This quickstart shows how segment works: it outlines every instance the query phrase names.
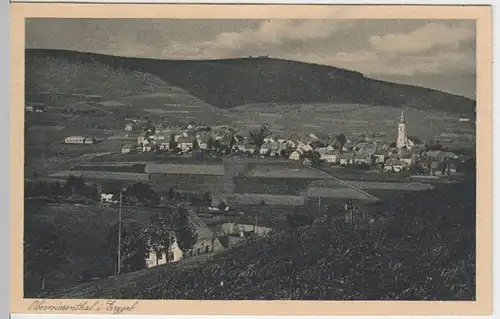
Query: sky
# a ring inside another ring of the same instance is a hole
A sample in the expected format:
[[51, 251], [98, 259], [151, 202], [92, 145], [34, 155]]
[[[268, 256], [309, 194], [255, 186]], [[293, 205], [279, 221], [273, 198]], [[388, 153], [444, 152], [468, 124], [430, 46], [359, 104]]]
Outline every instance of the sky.
[[312, 20], [211, 20], [139, 19], [82, 19], [39, 18], [26, 20], [26, 48], [63, 49], [135, 57], [174, 59], [211, 59], [268, 55], [273, 58], [280, 58], [327, 65], [358, 71], [371, 78], [431, 88], [475, 99], [476, 91], [476, 29], [474, 20], [388, 20], [334, 19]]

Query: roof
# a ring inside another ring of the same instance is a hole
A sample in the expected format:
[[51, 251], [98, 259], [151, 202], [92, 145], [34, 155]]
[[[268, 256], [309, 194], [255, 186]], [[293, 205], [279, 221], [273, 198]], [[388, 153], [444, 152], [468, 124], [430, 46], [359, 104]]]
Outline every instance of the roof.
[[75, 139], [82, 139], [86, 137], [83, 136], [70, 136], [66, 137], [66, 139], [70, 138]]

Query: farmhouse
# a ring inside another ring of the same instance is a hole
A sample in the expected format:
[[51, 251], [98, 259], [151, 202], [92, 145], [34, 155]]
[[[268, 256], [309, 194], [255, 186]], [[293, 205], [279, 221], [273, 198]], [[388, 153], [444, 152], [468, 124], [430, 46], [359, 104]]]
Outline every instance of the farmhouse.
[[179, 246], [175, 237], [175, 234], [171, 233], [169, 235], [169, 242], [171, 242], [170, 246], [164, 251], [160, 252], [150, 251], [146, 259], [146, 263], [147, 267], [152, 267], [168, 263], [176, 262], [182, 259], [185, 259], [190, 257], [219, 252], [224, 250], [224, 247], [216, 235], [215, 231], [210, 230], [206, 224], [195, 214], [190, 212], [189, 215], [189, 221], [194, 230], [197, 234], [197, 240], [192, 249], [188, 251], [183, 252]]

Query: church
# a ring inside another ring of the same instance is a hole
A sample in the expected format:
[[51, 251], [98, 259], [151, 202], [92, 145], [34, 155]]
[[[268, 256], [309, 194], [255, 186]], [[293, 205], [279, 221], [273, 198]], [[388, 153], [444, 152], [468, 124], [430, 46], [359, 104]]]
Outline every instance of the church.
[[404, 111], [402, 111], [399, 124], [398, 125], [398, 134], [396, 142], [396, 147], [400, 150], [406, 148], [404, 149], [410, 150], [415, 147], [415, 145], [421, 143], [418, 140], [411, 138], [407, 135], [407, 129], [406, 122], [404, 114]]

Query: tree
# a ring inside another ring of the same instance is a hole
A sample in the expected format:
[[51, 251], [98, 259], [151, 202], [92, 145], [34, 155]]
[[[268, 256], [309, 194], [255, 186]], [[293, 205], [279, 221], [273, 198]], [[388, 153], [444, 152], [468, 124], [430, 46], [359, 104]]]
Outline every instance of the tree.
[[171, 233], [173, 229], [173, 223], [168, 221], [165, 215], [160, 217], [157, 213], [150, 218], [150, 223], [147, 228], [143, 229], [143, 237], [148, 248], [156, 253], [161, 253], [166, 252], [169, 247], [171, 243], [167, 239]]
[[207, 149], [210, 150], [214, 149], [214, 140], [212, 136], [213, 135], [210, 135], [207, 140]]
[[45, 282], [50, 272], [60, 269], [63, 265], [69, 261], [69, 251], [65, 240], [55, 224], [48, 220], [29, 215], [25, 215], [24, 224], [24, 256], [25, 274], [28, 278], [32, 276], [39, 279], [39, 286], [33, 291], [43, 291], [45, 288]]
[[205, 192], [203, 195], [202, 201], [202, 205], [207, 206], [207, 207], [211, 206], [212, 202], [212, 198], [210, 193], [209, 192]]
[[193, 150], [195, 151], [199, 149], [199, 144], [197, 139], [195, 137], [193, 140]]
[[169, 145], [169, 150], [176, 150], [178, 146], [178, 144], [175, 140], [175, 135], [173, 132], [170, 136]]
[[155, 198], [156, 193], [154, 192], [149, 184], [143, 182], [139, 182], [129, 186], [124, 192], [124, 196], [128, 197], [131, 196], [135, 196], [140, 202], [145, 203], [149, 202], [150, 201]]
[[261, 147], [264, 143], [264, 139], [271, 134], [270, 130], [264, 125], [263, 125], [257, 130], [252, 130], [250, 133], [250, 139], [252, 140], [256, 147], [256, 153], [259, 153]]
[[221, 200], [218, 205], [219, 206], [217, 206], [219, 210], [224, 210], [228, 207], [227, 206], [224, 201]]
[[97, 187], [95, 184], [91, 184], [93, 185], [88, 186], [86, 191], [87, 195], [87, 197], [93, 200], [97, 201], [100, 199], [99, 196], [99, 192]]
[[[146, 243], [142, 231], [143, 227], [140, 223], [134, 220], [124, 220], [122, 223], [121, 242], [120, 249], [120, 261], [122, 269], [126, 272], [129, 272], [139, 270], [145, 267], [145, 260], [148, 252]], [[119, 226], [117, 222], [108, 228], [106, 238], [100, 247], [103, 253], [112, 258], [113, 262], [116, 266], [118, 254], [118, 232]]]
[[67, 180], [64, 186], [63, 187], [63, 192], [65, 196], [67, 196], [84, 195], [87, 187], [83, 178], [83, 176], [77, 177], [70, 175]]
[[177, 244], [182, 251], [186, 252], [192, 249], [197, 240], [198, 236], [193, 226], [190, 222], [189, 215], [187, 209], [183, 207], [179, 207], [174, 224], [175, 230], [175, 235], [177, 242]]
[[342, 133], [337, 136], [336, 137], [337, 142], [339, 143], [340, 149], [342, 151], [345, 144], [346, 144], [347, 140], [347, 139], [344, 133]]
[[415, 175], [421, 175], [425, 174], [425, 170], [422, 166], [418, 165], [411, 165], [409, 168], [409, 173]]

